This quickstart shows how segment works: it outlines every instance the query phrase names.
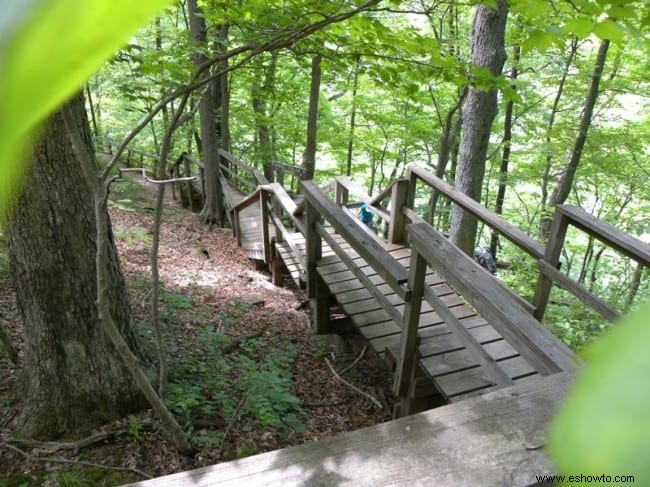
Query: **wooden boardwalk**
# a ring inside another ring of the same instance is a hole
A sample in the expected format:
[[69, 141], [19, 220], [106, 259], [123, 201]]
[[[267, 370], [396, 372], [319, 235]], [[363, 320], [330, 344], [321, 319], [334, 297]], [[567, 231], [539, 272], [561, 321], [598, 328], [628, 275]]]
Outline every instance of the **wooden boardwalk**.
[[[479, 365], [467, 351], [461, 342], [428, 303], [423, 303], [418, 329], [421, 339], [417, 351], [420, 368], [445, 401], [449, 402], [485, 392], [495, 385], [484, 377]], [[393, 369], [398, 361], [401, 330], [377, 301], [334, 252], [324, 247], [324, 256], [318, 263], [317, 271], [338, 303], [371, 346]], [[538, 373], [504, 338], [440, 277], [432, 269], [427, 268], [426, 283], [445, 304], [515, 383], [529, 379]], [[340, 237], [334, 236], [355, 263], [399, 310], [403, 312], [404, 302], [365, 261]], [[286, 243], [279, 246], [279, 252], [292, 276], [297, 282], [303, 270], [301, 262], [305, 261], [304, 253], [296, 257]], [[403, 245], [385, 244], [386, 251], [408, 270], [412, 249]], [[296, 246], [304, 252], [304, 236], [294, 233]], [[420, 377], [421, 394], [435, 395]]]
[[[252, 192], [247, 196], [228, 184], [223, 184], [227, 202], [233, 209], [233, 228], [240, 244], [251, 258], [262, 260], [271, 267], [274, 282], [281, 282], [278, 276], [282, 262], [297, 284], [306, 285], [317, 333], [333, 332], [329, 322], [331, 304], [336, 303], [377, 353], [385, 359], [394, 375], [394, 389], [401, 402], [396, 415], [409, 414], [428, 407], [462, 400], [472, 396], [561, 372], [575, 370], [579, 365], [572, 352], [533, 317], [539, 309], [518, 296], [417, 216], [411, 207], [415, 185], [419, 180], [441, 192], [494, 228], [534, 258], [544, 260], [547, 249], [527, 235], [418, 167], [409, 168], [409, 178], [396, 181], [371, 201], [361, 195], [361, 201], [371, 204], [388, 224], [387, 241], [379, 238], [362, 225], [347, 206], [351, 188], [341, 177], [325, 190], [308, 181], [303, 182], [304, 205], [296, 203], [278, 183], [270, 183], [258, 171], [231, 157], [230, 162], [251, 173], [258, 186], [246, 185]], [[391, 201], [383, 206], [378, 203], [388, 196]]]
[[[239, 216], [241, 232], [237, 236], [239, 244], [250, 259], [259, 260], [265, 260], [264, 243], [264, 235], [261, 214], [262, 216], [261, 204], [258, 202], [252, 204], [241, 211]], [[222, 188], [228, 209], [233, 208], [246, 199], [246, 195], [223, 178], [222, 181]]]

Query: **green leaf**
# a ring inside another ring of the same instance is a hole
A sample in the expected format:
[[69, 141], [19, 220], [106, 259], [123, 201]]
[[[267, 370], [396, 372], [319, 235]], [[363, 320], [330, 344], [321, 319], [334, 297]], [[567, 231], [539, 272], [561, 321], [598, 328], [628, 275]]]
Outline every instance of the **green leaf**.
[[647, 460], [650, 449], [650, 391], [647, 382], [650, 371], [650, 354], [647, 347], [650, 342], [650, 302], [620, 324], [614, 325], [611, 332], [593, 344], [586, 352], [587, 365], [578, 379], [563, 408], [553, 421], [549, 435], [549, 452], [561, 474], [606, 475], [633, 475], [641, 484], [650, 479], [650, 465]]
[[158, 11], [169, 0], [141, 0], [137, 2], [126, 0], [96, 0], [81, 4], [75, 0], [4, 0], [0, 9], [1, 26], [0, 44], [0, 147], [0, 213], [4, 209], [20, 179], [23, 168], [22, 159], [27, 136], [41, 120], [73, 94], [90, 75], [141, 25]]
[[606, 39], [617, 43], [623, 41], [623, 32], [619, 28], [616, 23], [610, 20], [604, 20], [595, 26], [594, 33], [601, 39]]
[[580, 38], [584, 38], [588, 36], [592, 31], [594, 25], [591, 21], [580, 18], [576, 18], [569, 21], [564, 25], [565, 32], [573, 34]]

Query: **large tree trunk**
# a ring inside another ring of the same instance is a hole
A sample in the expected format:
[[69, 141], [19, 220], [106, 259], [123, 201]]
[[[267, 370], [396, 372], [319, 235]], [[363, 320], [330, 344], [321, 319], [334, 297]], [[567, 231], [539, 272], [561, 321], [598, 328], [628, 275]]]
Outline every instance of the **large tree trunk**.
[[[8, 224], [8, 242], [12, 274], [19, 308], [24, 325], [25, 352], [23, 369], [24, 403], [18, 432], [23, 436], [44, 439], [57, 437], [63, 434], [81, 434], [100, 424], [138, 410], [147, 404], [128, 371], [98, 324], [95, 260], [96, 233], [93, 197], [81, 169], [81, 162], [76, 158], [60, 111], [53, 115], [45, 126], [41, 138], [32, 145], [32, 166]], [[133, 324], [124, 281], [111, 233], [109, 250], [110, 310], [125, 340], [138, 357], [144, 358]], [[70, 107], [83, 130], [82, 139], [87, 145], [89, 153], [94, 154], [82, 95], [70, 101]]]
[[[205, 183], [204, 207], [202, 211], [202, 219], [207, 223], [223, 226], [224, 220], [223, 196], [219, 176], [218, 142], [215, 124], [216, 116], [214, 87], [210, 86], [203, 94], [199, 106], [199, 113], [202, 148], [201, 152], [205, 169], [204, 175]], [[205, 20], [196, 0], [188, 0], [191, 36], [195, 46], [193, 54], [193, 63], [197, 68], [208, 60], [202, 50], [207, 46], [207, 29]]]
[[[456, 189], [480, 202], [481, 189], [485, 172], [485, 162], [492, 123], [497, 113], [497, 88], [491, 88], [487, 90], [470, 87], [462, 111], [462, 131], [455, 183]], [[493, 76], [499, 76], [506, 58], [504, 40], [508, 9], [506, 0], [497, 0], [497, 10], [481, 5], [477, 6], [473, 22], [471, 40], [471, 64], [475, 66], [488, 69]], [[476, 236], [477, 224], [476, 219], [456, 205], [452, 205], [452, 214], [450, 234], [451, 241], [467, 253], [472, 253]]]

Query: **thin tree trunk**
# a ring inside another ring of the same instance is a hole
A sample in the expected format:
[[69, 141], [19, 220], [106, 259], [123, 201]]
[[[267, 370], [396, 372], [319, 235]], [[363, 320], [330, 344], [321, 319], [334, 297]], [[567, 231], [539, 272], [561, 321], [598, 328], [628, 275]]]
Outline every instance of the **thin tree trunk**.
[[[503, 151], [500, 165], [498, 189], [495, 204], [495, 213], [501, 215], [503, 211], [507, 182], [508, 170], [511, 150], [512, 130], [512, 124], [514, 101], [510, 99], [506, 105], [504, 124]], [[520, 57], [520, 46], [513, 47], [513, 64], [510, 77], [513, 82], [510, 88], [517, 89], [514, 83], [517, 79], [518, 75], [518, 64]], [[493, 230], [490, 245], [490, 250], [495, 259], [497, 258], [499, 239], [498, 234]]]
[[[591, 123], [594, 109], [598, 95], [600, 83], [609, 45], [609, 40], [604, 39], [601, 43], [597, 55], [589, 91], [584, 106], [580, 124], [574, 147], [569, 160], [562, 176], [556, 185], [550, 198], [549, 205], [553, 207], [565, 202], [569, 195], [572, 187], [574, 178], [578, 167]], [[548, 239], [550, 229], [551, 217], [548, 215], [543, 215], [542, 220], [541, 229], [542, 239]]]
[[260, 64], [258, 72], [263, 72], [263, 81], [259, 81], [262, 75], [254, 77], [251, 86], [251, 101], [255, 118], [258, 146], [258, 158], [263, 168], [264, 175], [268, 181], [273, 181], [273, 172], [270, 164], [275, 158], [272, 138], [271, 133], [272, 129], [269, 115], [267, 105], [273, 85], [275, 81], [275, 75], [277, 67], [277, 56], [273, 53], [270, 64], [266, 67]]
[[351, 176], [352, 170], [353, 149], [356, 124], [356, 116], [357, 106], [356, 99], [358, 90], [360, 63], [361, 56], [358, 53], [355, 57], [354, 73], [353, 78], [352, 103], [350, 121], [350, 125], [348, 137], [346, 172], [346, 176]]
[[633, 273], [628, 294], [625, 303], [623, 307], [623, 314], [629, 313], [630, 309], [634, 302], [638, 293], [640, 287], [642, 275], [645, 268], [641, 263], [637, 263]]
[[[569, 55], [566, 61], [562, 75], [549, 117], [547, 125], [546, 136], [546, 162], [542, 180], [541, 191], [542, 195], [541, 202], [541, 211], [543, 216], [546, 212], [548, 201], [548, 187], [550, 183], [550, 177], [553, 157], [550, 148], [555, 119], [559, 109], [559, 105], [564, 89], [569, 70], [577, 51], [578, 43], [577, 39], [573, 38], [570, 46]], [[542, 228], [540, 223], [539, 235], [542, 236]]]
[[310, 180], [314, 179], [315, 169], [315, 164], [317, 140], [317, 126], [319, 97], [321, 77], [321, 56], [318, 54], [312, 57], [311, 84], [309, 102], [307, 133], [307, 141], [304, 156], [303, 167], [305, 171], [305, 179]]
[[[483, 180], [485, 172], [485, 163], [492, 123], [497, 113], [497, 88], [491, 88], [486, 90], [470, 87], [462, 109], [463, 124], [455, 182], [456, 189], [476, 200], [480, 200]], [[471, 61], [473, 66], [487, 68], [493, 77], [499, 76], [506, 58], [505, 47], [505, 31], [508, 9], [506, 0], [497, 0], [495, 9], [481, 5], [477, 6], [472, 27], [471, 46]], [[477, 226], [476, 219], [457, 205], [452, 205], [450, 236], [451, 241], [465, 252], [471, 255], [475, 242]]]
[[[460, 134], [462, 119], [462, 112], [457, 116], [454, 115], [460, 110], [468, 91], [466, 87], [460, 94], [458, 100], [451, 108], [448, 112], [445, 118], [445, 123], [443, 132], [440, 137], [438, 157], [435, 174], [438, 178], [443, 179], [454, 147], [457, 146], [457, 141]], [[437, 208], [439, 197], [439, 193], [433, 189], [429, 207], [429, 222], [433, 224]]]

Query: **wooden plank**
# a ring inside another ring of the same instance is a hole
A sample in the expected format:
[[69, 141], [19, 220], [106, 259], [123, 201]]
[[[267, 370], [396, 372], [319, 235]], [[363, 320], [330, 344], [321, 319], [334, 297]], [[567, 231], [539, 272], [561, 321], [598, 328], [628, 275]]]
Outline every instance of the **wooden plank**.
[[[421, 365], [431, 377], [435, 377], [453, 372], [476, 367], [480, 365], [476, 357], [471, 354], [465, 348], [426, 357], [420, 360]], [[486, 352], [496, 361], [518, 357], [518, 352], [502, 339], [497, 341], [488, 343], [484, 347]], [[492, 384], [499, 384], [493, 381]], [[485, 378], [491, 379], [489, 376]]]
[[463, 295], [478, 312], [503, 335], [538, 372], [545, 375], [565, 370], [574, 370], [577, 366], [577, 362], [572, 352], [527, 312], [525, 308], [512, 298], [509, 291], [498, 281], [494, 279], [486, 270], [475, 264], [472, 259], [450, 243], [437, 231], [425, 224], [409, 225], [409, 233], [412, 243], [433, 267], [448, 280], [451, 285]]
[[[464, 349], [463, 345], [456, 335], [450, 332], [433, 337], [429, 337], [422, 339], [419, 348], [419, 354], [423, 357], [445, 353], [450, 351]], [[479, 343], [484, 344], [503, 339], [502, 336], [491, 326], [486, 324], [468, 329], [469, 332]], [[448, 327], [444, 327], [448, 330]]]
[[539, 475], [551, 475], [556, 471], [540, 446], [546, 436], [548, 423], [555, 414], [572, 383], [573, 377], [567, 374], [557, 374], [549, 377], [533, 379], [522, 384], [357, 431], [314, 442], [137, 483], [131, 486], [148, 487], [239, 487], [243, 485], [263, 485], [269, 487], [287, 487], [311, 485], [443, 485], [493, 487], [534, 485]]
[[473, 337], [454, 314], [445, 302], [430, 289], [426, 288], [424, 294], [426, 301], [430, 303], [444, 320], [448, 327], [457, 337], [461, 342], [466, 350], [467, 354], [471, 355], [472, 361], [476, 361], [481, 367], [488, 378], [498, 385], [503, 386], [512, 385], [512, 381], [496, 364], [494, 358], [490, 356], [477, 340]]
[[374, 299], [372, 301], [377, 303], [391, 318], [397, 322], [400, 322], [402, 318], [402, 314], [398, 312], [396, 308], [372, 282], [350, 258], [346, 256], [342, 249], [341, 250], [334, 238], [328, 232], [321, 232], [321, 236], [325, 239], [330, 246], [345, 263], [349, 269], [371, 294]]

